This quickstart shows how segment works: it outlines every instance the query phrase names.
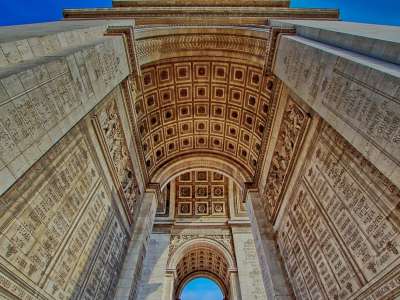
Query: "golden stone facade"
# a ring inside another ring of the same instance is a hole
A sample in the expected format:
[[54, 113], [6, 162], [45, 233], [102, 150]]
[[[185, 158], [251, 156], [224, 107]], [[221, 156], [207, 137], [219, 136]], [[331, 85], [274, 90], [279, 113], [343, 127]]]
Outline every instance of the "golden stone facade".
[[399, 150], [400, 114], [400, 28], [340, 22], [337, 10], [290, 8], [287, 0], [184, 0], [170, 1], [148, 0], [113, 0], [113, 8], [65, 10], [63, 22], [0, 28], [0, 299], [96, 299], [179, 300], [185, 285], [194, 278], [206, 277], [215, 281], [228, 300], [301, 299], [400, 299], [400, 154]]

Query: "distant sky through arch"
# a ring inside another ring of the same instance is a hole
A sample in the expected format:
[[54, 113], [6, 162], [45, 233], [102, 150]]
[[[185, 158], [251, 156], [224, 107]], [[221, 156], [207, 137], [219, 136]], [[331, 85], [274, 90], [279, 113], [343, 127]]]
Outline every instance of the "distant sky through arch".
[[182, 300], [223, 300], [223, 295], [218, 285], [213, 281], [207, 278], [200, 277], [192, 280], [187, 283], [183, 289], [180, 298]]

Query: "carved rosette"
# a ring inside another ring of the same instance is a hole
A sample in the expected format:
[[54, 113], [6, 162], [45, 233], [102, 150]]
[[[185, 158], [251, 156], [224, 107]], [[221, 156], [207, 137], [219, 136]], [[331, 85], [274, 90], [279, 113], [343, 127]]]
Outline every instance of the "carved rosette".
[[289, 181], [296, 158], [298, 150], [301, 146], [303, 137], [308, 125], [310, 118], [304, 110], [293, 101], [294, 100], [289, 97], [283, 117], [281, 127], [279, 131], [278, 139], [275, 147], [269, 171], [266, 182], [264, 194], [264, 208], [270, 219], [270, 220], [275, 221], [280, 208], [285, 188]]

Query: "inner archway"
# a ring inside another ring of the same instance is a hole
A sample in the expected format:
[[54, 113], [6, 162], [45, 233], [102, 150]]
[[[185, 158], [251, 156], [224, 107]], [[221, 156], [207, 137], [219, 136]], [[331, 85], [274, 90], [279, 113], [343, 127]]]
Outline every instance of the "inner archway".
[[214, 300], [223, 300], [224, 296], [222, 291], [218, 284], [213, 280], [207, 277], [196, 277], [187, 282], [183, 288], [179, 297], [179, 300], [199, 300], [203, 299]]

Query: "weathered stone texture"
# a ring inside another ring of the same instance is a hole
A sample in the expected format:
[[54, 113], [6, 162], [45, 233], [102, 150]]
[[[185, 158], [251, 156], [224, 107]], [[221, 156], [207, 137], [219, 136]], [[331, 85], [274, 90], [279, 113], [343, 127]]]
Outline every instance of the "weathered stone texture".
[[128, 236], [112, 204], [110, 191], [101, 176], [90, 146], [81, 129], [77, 126], [41, 159], [5, 194], [0, 199], [1, 214], [0, 223], [0, 272], [2, 279], [0, 283], [7, 296], [25, 299], [109, 299], [114, 291], [127, 246]]
[[399, 236], [400, 230], [399, 214], [400, 191], [351, 145], [325, 123], [316, 137], [302, 174], [298, 180], [297, 189], [293, 194], [278, 232], [278, 241], [295, 294], [300, 299], [387, 299], [399, 294], [400, 288], [399, 282], [400, 270]]
[[23, 173], [68, 131], [128, 74], [125, 51], [122, 39], [115, 37], [101, 38], [94, 44], [76, 49], [71, 49], [59, 56], [42, 58], [14, 68], [4, 68], [0, 72], [0, 194], [7, 190]]
[[400, 86], [400, 70], [399, 66], [338, 48], [295, 36], [283, 36], [280, 42], [274, 70], [278, 77], [283, 80], [286, 85], [310, 106], [380, 170], [383, 174], [389, 178], [399, 187], [400, 183], [400, 146], [400, 104], [400, 96], [398, 87]]
[[239, 228], [233, 228], [233, 237], [238, 270], [238, 273], [241, 291], [241, 295], [242, 299], [247, 299], [262, 300], [267, 299], [267, 297], [263, 282], [262, 274], [256, 250], [254, 239], [250, 229], [248, 228], [243, 229]]
[[103, 151], [107, 161], [116, 187], [121, 199], [123, 199], [123, 204], [129, 223], [132, 223], [134, 218], [137, 213], [138, 203], [140, 192], [131, 157], [129, 152], [125, 133], [122, 125], [121, 116], [118, 110], [117, 101], [122, 103], [120, 87], [116, 87], [110, 94], [105, 97], [103, 105], [98, 109], [94, 115], [94, 124], [97, 130], [99, 138], [99, 142], [102, 146]]
[[150, 235], [149, 248], [143, 263], [144, 264], [136, 300], [158, 300], [162, 299], [165, 273], [165, 269], [167, 264], [169, 250], [170, 234], [162, 234], [154, 233]]

